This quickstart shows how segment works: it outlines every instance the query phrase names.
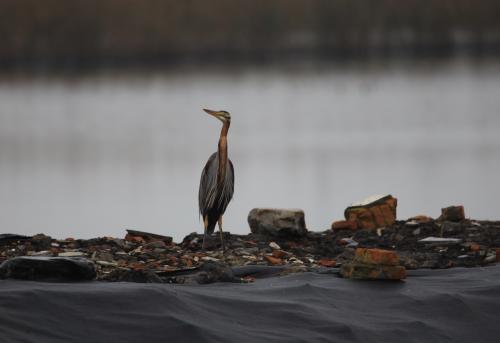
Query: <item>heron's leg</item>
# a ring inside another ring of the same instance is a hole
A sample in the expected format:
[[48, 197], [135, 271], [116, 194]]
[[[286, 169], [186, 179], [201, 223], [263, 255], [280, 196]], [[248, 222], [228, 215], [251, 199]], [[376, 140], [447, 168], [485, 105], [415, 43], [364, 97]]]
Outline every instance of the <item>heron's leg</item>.
[[223, 237], [222, 220], [222, 216], [220, 216], [218, 220], [218, 224], [220, 232], [221, 244], [222, 250], [224, 253], [225, 249], [224, 241]]
[[205, 248], [205, 239], [207, 234], [208, 222], [208, 216], [204, 216], [203, 221], [204, 219], [204, 233], [202, 247], [203, 251]]

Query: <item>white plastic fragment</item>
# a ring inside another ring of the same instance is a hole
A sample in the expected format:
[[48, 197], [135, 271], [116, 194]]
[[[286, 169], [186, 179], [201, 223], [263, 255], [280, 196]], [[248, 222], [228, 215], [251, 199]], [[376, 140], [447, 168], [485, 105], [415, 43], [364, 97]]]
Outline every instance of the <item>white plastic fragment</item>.
[[417, 242], [424, 243], [436, 243], [449, 244], [460, 243], [462, 240], [458, 238], [447, 238], [430, 236], [423, 239], [421, 239]]
[[281, 249], [279, 245], [278, 244], [274, 242], [270, 242], [269, 245], [272, 249], [279, 250]]
[[79, 251], [68, 251], [66, 252], [62, 252], [57, 255], [60, 257], [82, 257], [87, 256], [86, 253]]

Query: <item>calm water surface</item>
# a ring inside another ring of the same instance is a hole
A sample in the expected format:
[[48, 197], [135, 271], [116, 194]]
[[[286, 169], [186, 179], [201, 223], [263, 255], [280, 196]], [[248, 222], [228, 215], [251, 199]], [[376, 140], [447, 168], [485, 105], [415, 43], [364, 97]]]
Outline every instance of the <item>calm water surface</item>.
[[192, 231], [203, 232], [197, 213], [197, 195], [200, 173], [209, 155], [216, 149], [221, 124], [200, 110], [204, 107], [231, 111], [233, 120], [229, 134], [229, 154], [235, 166], [235, 196], [225, 215], [225, 228], [234, 233], [248, 233], [247, 214], [254, 207], [291, 207], [305, 209], [307, 227], [316, 230], [327, 229], [333, 219], [342, 219], [344, 208], [352, 202], [373, 194], [390, 193], [399, 198], [398, 217], [403, 219], [416, 214], [439, 215], [441, 206], [464, 204], [469, 217], [500, 220], [500, 64], [454, 62], [429, 65], [353, 66], [310, 68], [257, 68], [108, 73], [81, 76], [29, 77], [1, 76], [0, 81], [0, 232], [31, 234], [42, 232], [61, 238], [68, 237], [123, 236], [126, 227], [172, 235], [177, 241]]

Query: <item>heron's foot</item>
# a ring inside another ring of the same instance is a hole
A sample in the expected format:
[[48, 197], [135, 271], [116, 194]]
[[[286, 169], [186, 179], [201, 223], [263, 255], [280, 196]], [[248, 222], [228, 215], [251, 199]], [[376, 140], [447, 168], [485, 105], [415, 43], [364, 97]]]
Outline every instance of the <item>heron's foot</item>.
[[203, 237], [202, 246], [201, 248], [204, 252], [205, 248], [206, 234], [206, 232]]
[[204, 251], [214, 251], [219, 249], [220, 247], [220, 242], [219, 240], [220, 238], [212, 234], [207, 233], [204, 237], [203, 239], [203, 243], [201, 245], [201, 250]]

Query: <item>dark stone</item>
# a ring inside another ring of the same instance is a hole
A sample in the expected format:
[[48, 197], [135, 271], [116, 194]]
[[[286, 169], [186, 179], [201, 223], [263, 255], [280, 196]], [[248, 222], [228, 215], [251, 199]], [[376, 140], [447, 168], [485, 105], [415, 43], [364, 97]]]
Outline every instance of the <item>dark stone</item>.
[[51, 247], [52, 239], [50, 236], [47, 236], [43, 234], [37, 234], [31, 238], [31, 243], [33, 247], [37, 250], [46, 250], [50, 248]]
[[33, 237], [20, 235], [14, 234], [0, 234], [0, 245], [8, 244], [12, 242], [17, 241], [28, 240], [32, 238]]
[[201, 284], [205, 284], [217, 282], [234, 282], [235, 278], [232, 269], [224, 263], [212, 262], [205, 262], [201, 268], [201, 272], [196, 276], [197, 283]]
[[165, 236], [141, 231], [133, 230], [126, 230], [129, 235], [134, 236], [138, 236], [143, 238], [147, 241], [145, 242], [156, 241], [162, 241], [168, 244], [172, 243], [172, 237], [168, 236]]
[[305, 226], [304, 212], [302, 210], [290, 209], [280, 209], [256, 208], [251, 210], [248, 216], [248, 222], [252, 233], [265, 236], [282, 237], [302, 237], [306, 236], [308, 231]]
[[253, 265], [246, 265], [248, 266], [234, 267], [232, 269], [234, 276], [242, 278], [245, 277], [264, 278], [278, 276], [286, 269], [286, 266], [275, 266]]
[[3, 262], [0, 266], [0, 278], [4, 279], [9, 278], [30, 280], [51, 281], [76, 281], [91, 280], [96, 277], [96, 272], [94, 264], [90, 260], [83, 258], [44, 257], [31, 257], [23, 256], [13, 258]]
[[146, 283], [162, 283], [164, 282], [154, 271], [141, 269], [142, 270], [124, 269], [115, 269], [112, 273], [102, 280], [111, 281], [127, 282]]
[[444, 222], [442, 223], [442, 227], [441, 229], [444, 235], [447, 236], [457, 235], [463, 233], [464, 229], [460, 223], [450, 222]]
[[167, 283], [196, 284], [207, 284], [217, 282], [241, 282], [241, 279], [234, 276], [232, 269], [227, 265], [223, 263], [210, 261], [205, 263], [201, 266], [196, 268], [190, 268], [169, 272], [164, 272], [156, 273]]
[[381, 242], [381, 238], [377, 233], [375, 230], [366, 229], [362, 229], [355, 232], [352, 238], [354, 241], [358, 242], [360, 246], [365, 247], [379, 247]]
[[440, 218], [441, 220], [446, 221], [453, 221], [457, 222], [465, 220], [464, 207], [462, 206], [449, 206], [451, 207], [442, 208], [442, 214]]
[[[194, 251], [201, 250], [204, 237], [204, 235], [193, 232], [184, 238], [181, 245], [184, 249], [188, 249]], [[217, 231], [210, 235], [207, 235], [205, 239], [205, 250], [209, 251], [221, 249], [221, 243], [220, 232]], [[240, 241], [235, 244], [235, 239], [231, 233], [224, 231], [223, 233], [223, 237], [226, 247], [231, 247], [233, 248], [240, 247], [243, 245]]]

